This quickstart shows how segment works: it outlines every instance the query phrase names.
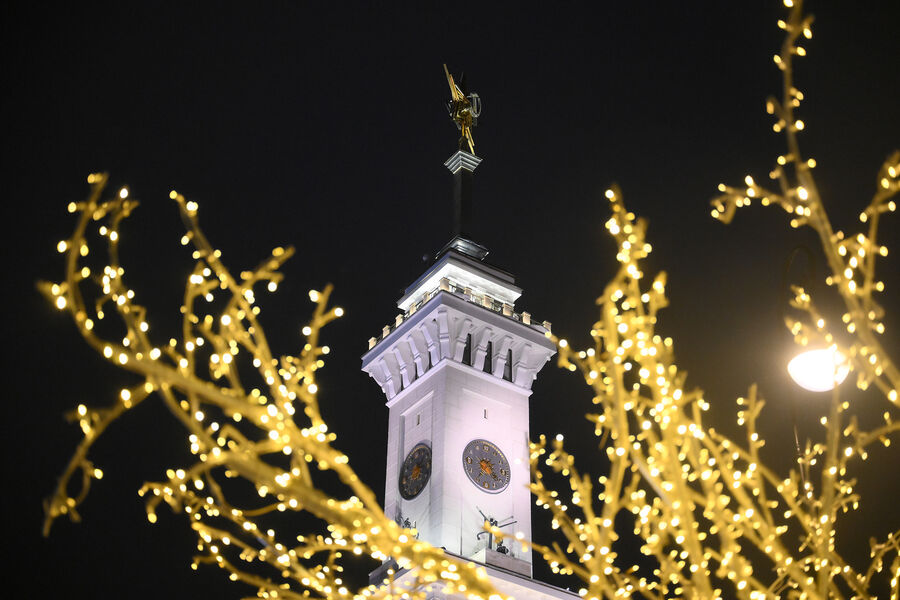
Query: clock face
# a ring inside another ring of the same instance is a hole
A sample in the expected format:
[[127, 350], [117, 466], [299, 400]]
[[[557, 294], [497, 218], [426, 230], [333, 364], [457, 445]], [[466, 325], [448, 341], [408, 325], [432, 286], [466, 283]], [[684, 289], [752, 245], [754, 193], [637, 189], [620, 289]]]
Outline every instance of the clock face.
[[398, 485], [400, 493], [403, 499], [410, 500], [419, 495], [429, 480], [431, 472], [431, 449], [426, 443], [419, 443], [408, 454], [401, 467]]
[[499, 493], [507, 487], [510, 481], [510, 466], [506, 457], [496, 445], [484, 439], [477, 439], [468, 443], [463, 452], [463, 467], [470, 481], [481, 490], [488, 493]]

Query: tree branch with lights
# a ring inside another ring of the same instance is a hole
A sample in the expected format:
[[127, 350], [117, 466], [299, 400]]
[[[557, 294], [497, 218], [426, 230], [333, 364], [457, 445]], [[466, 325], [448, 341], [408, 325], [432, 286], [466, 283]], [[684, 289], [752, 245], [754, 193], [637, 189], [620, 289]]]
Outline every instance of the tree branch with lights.
[[[811, 36], [811, 18], [803, 15], [799, 2], [789, 2], [785, 41], [776, 61], [784, 76], [783, 97], [767, 104], [789, 146], [771, 173], [777, 192], [760, 186], [748, 176], [743, 187], [721, 186], [712, 215], [728, 223], [738, 209], [756, 202], [781, 205], [791, 216], [792, 227], [811, 226], [819, 236], [829, 270], [827, 280], [845, 307], [841, 335], [831, 329], [806, 288], [796, 285], [791, 303], [800, 315], [787, 323], [798, 344], [823, 347], [844, 358], [861, 391], [872, 387], [886, 398], [883, 424], [866, 429], [834, 385], [823, 441], [808, 443], [787, 475], [764, 463], [760, 416], [765, 403], [754, 385], [737, 401], [742, 440], [732, 440], [703, 421], [709, 405], [701, 389], [686, 387], [686, 376], [674, 360], [674, 342], [657, 331], [657, 315], [667, 304], [664, 272], [648, 280], [642, 264], [652, 248], [646, 240], [646, 223], [627, 210], [618, 187], [606, 192], [612, 215], [605, 225], [617, 244], [618, 271], [597, 300], [601, 315], [591, 328], [592, 346], [578, 352], [558, 339], [560, 365], [582, 374], [594, 393], [594, 409], [588, 416], [611, 467], [603, 477], [580, 472], [562, 437], [531, 443], [532, 493], [566, 539], [566, 546], [529, 543], [558, 572], [581, 578], [585, 597], [797, 598], [870, 597], [877, 577], [887, 568], [892, 595], [900, 595], [900, 532], [888, 532], [872, 543], [870, 565], [853, 565], [845, 559], [834, 527], [841, 514], [859, 505], [854, 472], [872, 444], [889, 443], [900, 427], [896, 418], [900, 373], [880, 342], [884, 312], [873, 297], [884, 288], [875, 275], [875, 259], [888, 253], [876, 240], [880, 217], [895, 209], [900, 153], [892, 154], [879, 171], [875, 196], [859, 217], [869, 230], [852, 237], [833, 230], [811, 172], [816, 163], [800, 155], [798, 134], [805, 126], [794, 114], [804, 96], [793, 85], [793, 60], [806, 54], [799, 42]], [[80, 405], [71, 415], [85, 433], [47, 506], [45, 533], [60, 515], [75, 519], [93, 481], [103, 475], [88, 457], [93, 444], [121, 415], [155, 395], [185, 429], [193, 458], [188, 465], [168, 470], [165, 481], [144, 485], [148, 517], [153, 522], [161, 503], [188, 516], [200, 549], [194, 565], [214, 564], [269, 598], [421, 595], [431, 583], [474, 598], [497, 597], [483, 570], [447, 557], [384, 515], [371, 490], [359, 480], [318, 410], [316, 374], [329, 350], [319, 344], [320, 329], [343, 312], [329, 305], [330, 288], [309, 293], [315, 308], [297, 356], [274, 356], [260, 324], [256, 293], [262, 286], [273, 292], [281, 279], [279, 269], [293, 250], [277, 248], [256, 268], [233, 276], [198, 226], [196, 204], [173, 192], [187, 230], [182, 244], [192, 246], [194, 265], [185, 289], [180, 338], [154, 343], [146, 312], [127, 283], [118, 248], [121, 223], [137, 207], [126, 189], [105, 198], [106, 175], [93, 175], [89, 199], [68, 207], [79, 218], [73, 235], [57, 246], [66, 256], [65, 280], [41, 286], [54, 304], [72, 316], [84, 340], [106, 360], [138, 376], [135, 384], [121, 390], [113, 405], [95, 408]], [[349, 589], [342, 568], [357, 555], [394, 559], [408, 574], [393, 573], [388, 586]], [[284, 512], [303, 512], [316, 523], [309, 531], [287, 533], [274, 524]], [[619, 555], [620, 535], [639, 539], [644, 560], [630, 561]], [[89, 244], [96, 232], [106, 249], [107, 263], [92, 266]], [[561, 489], [549, 482], [559, 476], [567, 485]]]
[[[875, 241], [880, 215], [895, 210], [900, 153], [892, 154], [879, 171], [875, 196], [859, 217], [870, 228], [852, 238], [833, 231], [811, 172], [816, 162], [801, 157], [797, 136], [805, 124], [793, 115], [803, 96], [793, 85], [793, 57], [806, 55], [799, 40], [811, 37], [811, 17], [803, 15], [800, 2], [788, 2], [789, 18], [778, 23], [787, 36], [776, 61], [784, 76], [783, 100], [769, 100], [769, 112], [776, 116], [775, 130], [785, 132], [788, 148], [770, 175], [780, 184], [780, 193], [763, 188], [747, 176], [745, 188], [720, 187], [721, 195], [713, 201], [713, 216], [728, 223], [736, 210], [758, 199], [764, 205], [779, 204], [792, 215], [792, 227], [810, 226], [817, 232], [831, 272], [826, 281], [835, 288], [846, 308], [843, 319], [849, 341], [839, 344], [806, 289], [795, 285], [791, 305], [805, 316], [787, 323], [798, 344], [830, 347], [835, 369], [854, 370], [861, 391], [874, 384], [886, 399], [883, 425], [865, 431], [834, 383], [829, 414], [823, 417], [825, 441], [808, 444], [786, 477], [762, 463], [758, 418], [765, 403], [754, 386], [738, 402], [738, 421], [747, 439], [734, 441], [702, 422], [708, 406], [701, 389], [685, 389], [685, 376], [674, 361], [672, 340], [656, 333], [657, 312], [666, 305], [664, 273], [646, 285], [642, 262], [652, 248], [645, 241], [646, 223], [627, 210], [617, 187], [606, 192], [613, 213], [606, 226], [618, 245], [619, 271], [597, 300], [601, 316], [591, 329], [594, 346], [577, 352], [558, 339], [560, 366], [580, 372], [594, 391], [598, 413], [588, 415], [610, 463], [609, 473], [594, 481], [576, 470], [574, 457], [564, 449], [562, 436], [532, 444], [533, 493], [568, 541], [568, 546], [534, 546], [557, 571], [578, 576], [586, 583], [579, 593], [589, 598], [640, 597], [744, 598], [791, 597], [805, 598], [872, 597], [873, 580], [889, 560], [891, 597], [899, 594], [898, 532], [882, 532], [883, 542], [872, 541], [871, 564], [858, 569], [843, 558], [835, 526], [840, 514], [858, 507], [854, 460], [866, 458], [868, 445], [879, 442], [887, 446], [900, 427], [896, 419], [898, 370], [877, 339], [884, 331], [883, 310], [872, 297], [884, 288], [875, 275], [875, 258], [888, 252]], [[647, 560], [628, 566], [616, 553], [616, 518], [628, 520]], [[547, 469], [569, 480], [568, 500], [544, 482]], [[819, 482], [814, 487], [804, 474], [812, 467], [818, 468]]]
[[[194, 267], [187, 281], [182, 309], [181, 339], [159, 346], [152, 341], [146, 309], [135, 301], [136, 294], [125, 282], [125, 271], [119, 260], [119, 234], [122, 222], [137, 206], [125, 187], [111, 198], [103, 198], [108, 176], [102, 174], [89, 177], [92, 190], [88, 200], [68, 206], [79, 218], [72, 238], [60, 242], [57, 249], [66, 255], [66, 280], [40, 286], [58, 308], [69, 312], [86, 342], [108, 361], [139, 376], [138, 384], [122, 389], [114, 405], [92, 409], [80, 404], [73, 414], [85, 434], [46, 505], [45, 535], [56, 518], [65, 515], [75, 520], [92, 482], [103, 474], [88, 458], [91, 446], [116, 419], [155, 393], [186, 430], [194, 464], [167, 471], [165, 481], [145, 484], [140, 493], [147, 498], [147, 516], [152, 523], [161, 502], [187, 515], [199, 541], [194, 567], [208, 562], [228, 571], [230, 579], [256, 587], [261, 598], [384, 596], [420, 592], [440, 578], [449, 589], [484, 598], [496, 595], [483, 570], [451, 559], [384, 515], [374, 495], [350, 467], [347, 456], [333, 445], [336, 439], [320, 415], [315, 375], [329, 349], [318, 344], [321, 328], [344, 313], [340, 307], [329, 307], [330, 287], [308, 294], [315, 306], [310, 322], [302, 329], [306, 341], [299, 355], [274, 357], [258, 318], [256, 290], [263, 286], [274, 292], [282, 276], [279, 269], [294, 251], [278, 247], [257, 268], [233, 276], [197, 224], [197, 204], [172, 191], [187, 230], [181, 243], [193, 246]], [[390, 556], [410, 572], [400, 584], [351, 590], [342, 578], [345, 561], [360, 554], [382, 560]], [[286, 511], [305, 512], [326, 525], [321, 533], [286, 532], [265, 526], [273, 516]], [[109, 262], [96, 271], [88, 264], [89, 240], [94, 227], [106, 249]], [[342, 493], [326, 492], [336, 486], [322, 483], [325, 472], [338, 476]]]

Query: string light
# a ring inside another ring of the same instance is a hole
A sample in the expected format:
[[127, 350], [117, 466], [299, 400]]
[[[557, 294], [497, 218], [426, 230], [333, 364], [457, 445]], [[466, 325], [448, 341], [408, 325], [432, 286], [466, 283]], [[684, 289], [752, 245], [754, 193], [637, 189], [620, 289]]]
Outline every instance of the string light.
[[[793, 85], [793, 59], [807, 53], [796, 41], [811, 38], [811, 18], [802, 14], [800, 0], [784, 0], [791, 13], [777, 25], [785, 31], [785, 43], [774, 59], [784, 78], [784, 96], [766, 106], [791, 150], [778, 158], [770, 176], [781, 188], [772, 192], [747, 175], [741, 187], [720, 186], [711, 214], [727, 224], [740, 207], [779, 204], [790, 216], [791, 227], [811, 226], [820, 236], [829, 269], [826, 281], [846, 306], [840, 323], [850, 341], [840, 344], [805, 288], [793, 286], [791, 304], [802, 316], [786, 323], [798, 343], [839, 349], [862, 390], [873, 387], [887, 399], [882, 425], [867, 431], [854, 419], [842, 421], [851, 404], [833, 392], [829, 414], [822, 417], [825, 441], [809, 443], [788, 475], [778, 474], [761, 459], [764, 440], [757, 427], [763, 403], [754, 385], [737, 403], [737, 421], [746, 438], [738, 443], [703, 423], [709, 404], [700, 389], [686, 387], [686, 376], [674, 361], [674, 342], [656, 332], [657, 312], [666, 306], [666, 274], [648, 275], [643, 264], [653, 247], [646, 241], [646, 223], [627, 210], [617, 186], [604, 192], [613, 216], [604, 225], [617, 244], [618, 272], [598, 300], [601, 315], [590, 331], [594, 346], [579, 351], [556, 337], [560, 367], [581, 372], [594, 393], [591, 421], [610, 464], [608, 473], [593, 479], [580, 473], [562, 435], [530, 443], [535, 504], [548, 512], [551, 525], [567, 538], [567, 548], [528, 543], [556, 572], [581, 578], [580, 597], [826, 598], [848, 591], [855, 598], [869, 598], [873, 576], [889, 565], [891, 590], [898, 595], [900, 537], [895, 532], [872, 544], [870, 567], [857, 570], [840, 557], [835, 523], [839, 514], [859, 505], [851, 461], [866, 459], [871, 443], [888, 445], [900, 426], [896, 416], [900, 375], [877, 339], [884, 332], [883, 311], [872, 296], [885, 286], [875, 278], [875, 257], [887, 256], [887, 249], [875, 243], [880, 215], [896, 210], [900, 153], [892, 154], [879, 171], [875, 196], [858, 217], [869, 229], [852, 237], [833, 231], [811, 173], [816, 161], [800, 156], [797, 136], [807, 125], [794, 114], [804, 97]], [[275, 358], [268, 347], [255, 302], [259, 285], [275, 292], [292, 249], [276, 248], [260, 267], [234, 277], [198, 227], [199, 205], [172, 191], [189, 231], [180, 238], [196, 263], [186, 283], [182, 339], [154, 346], [145, 309], [136, 303], [117, 258], [121, 222], [136, 205], [126, 187], [104, 201], [106, 174], [91, 174], [91, 197], [66, 209], [79, 217], [74, 235], [56, 246], [68, 258], [65, 281], [41, 286], [53, 304], [71, 315], [85, 341], [107, 360], [137, 375], [139, 382], [121, 391], [112, 405], [98, 409], [79, 404], [71, 415], [85, 434], [48, 504], [45, 533], [58, 516], [78, 519], [77, 509], [103, 471], [88, 460], [89, 450], [108, 425], [154, 393], [185, 428], [193, 463], [167, 472], [165, 481], [147, 484], [139, 491], [146, 501], [148, 522], [155, 523], [161, 502], [189, 516], [199, 552], [192, 566], [212, 564], [227, 570], [229, 579], [253, 585], [262, 598], [332, 598], [423, 597], [438, 581], [446, 594], [501, 600], [482, 568], [454, 560], [411, 535], [383, 514], [372, 491], [359, 480], [319, 412], [315, 371], [323, 366], [328, 347], [318, 345], [321, 328], [345, 311], [328, 307], [331, 287], [308, 292], [315, 307], [299, 355]], [[344, 559], [363, 554], [382, 561], [392, 556], [405, 574], [389, 569], [384, 584], [351, 591], [342, 578]], [[323, 532], [287, 536], [262, 525], [261, 517], [287, 511], [306, 511], [328, 524]], [[616, 552], [623, 519], [629, 519], [647, 562], [634, 565]], [[258, 493], [258, 503], [239, 507], [220, 482], [234, 478], [246, 479]], [[87, 267], [89, 227], [93, 226], [106, 247], [110, 264]], [[346, 490], [340, 498], [318, 488], [320, 470], [335, 474]], [[116, 316], [125, 335], [101, 337], [95, 322]], [[257, 388], [238, 377], [237, 360], [253, 366]], [[564, 491], [547, 487], [546, 469], [568, 480]], [[800, 475], [812, 468], [820, 478], [815, 484]], [[69, 482], [80, 480], [82, 488], [73, 496]], [[505, 534], [495, 527], [490, 531], [499, 541]]]
[[[617, 243], [620, 269], [598, 300], [601, 315], [590, 331], [594, 346], [577, 351], [565, 339], [556, 339], [561, 368], [581, 372], [593, 390], [597, 413], [588, 415], [610, 462], [609, 473], [595, 483], [575, 468], [575, 457], [564, 449], [562, 438], [542, 438], [530, 445], [536, 505], [548, 511], [553, 528], [564, 533], [568, 547], [534, 545], [554, 572], [575, 575], [584, 583], [578, 595], [592, 599], [626, 597], [761, 598], [784, 597], [811, 598], [839, 597], [846, 589], [853, 598], [872, 598], [873, 576], [889, 566], [892, 597], [900, 593], [900, 540], [895, 532], [872, 544], [872, 563], [858, 570], [841, 558], [835, 524], [840, 514], [859, 506], [851, 460], [865, 460], [869, 444], [890, 445], [890, 436], [900, 430], [896, 415], [900, 377], [875, 336], [884, 332], [883, 313], [871, 294], [884, 288], [874, 277], [874, 257], [888, 254], [875, 244], [878, 216], [895, 210], [900, 153], [890, 156], [879, 172], [877, 193], [860, 218], [870, 229], [853, 237], [833, 232], [811, 173], [816, 161], [800, 157], [797, 136], [807, 125], [793, 114], [804, 97], [793, 85], [793, 57], [807, 54], [796, 43], [799, 37], [811, 38], [811, 18], [802, 14], [800, 0], [784, 1], [791, 14], [778, 25], [787, 32], [784, 45], [775, 59], [786, 84], [782, 102], [770, 101], [766, 109], [777, 118], [773, 129], [785, 133], [791, 153], [778, 157], [771, 176], [781, 184], [780, 193], [764, 188], [748, 175], [742, 187], [719, 186], [720, 196], [712, 201], [712, 216], [727, 223], [738, 209], [760, 197], [762, 205], [780, 204], [792, 216], [791, 227], [810, 226], [818, 232], [831, 271], [828, 279], [847, 307], [843, 322], [851, 340], [839, 345], [808, 291], [794, 285], [791, 305], [806, 317], [787, 321], [798, 344], [829, 347], [828, 388], [852, 371], [861, 390], [873, 384], [888, 400], [882, 426], [865, 431], [855, 418], [842, 419], [851, 404], [832, 391], [829, 415], [823, 417], [825, 441], [808, 444], [798, 458], [797, 469], [782, 477], [764, 463], [759, 450], [766, 444], [757, 427], [763, 403], [754, 384], [738, 404], [737, 421], [747, 438], [740, 443], [703, 424], [702, 416], [708, 405], [699, 389], [686, 389], [685, 376], [674, 362], [671, 342], [663, 342], [655, 329], [658, 310], [666, 306], [664, 273], [647, 288], [641, 263], [651, 249], [643, 242], [647, 224], [626, 210], [618, 187], [606, 191], [612, 214], [605, 226]], [[641, 552], [653, 560], [634, 564], [616, 555], [614, 545], [626, 527], [611, 528], [613, 520], [631, 520], [633, 534], [642, 541]], [[564, 502], [560, 487], [548, 487], [545, 469], [565, 478], [572, 495]], [[813, 468], [821, 480], [814, 485], [801, 475]]]
[[[60, 515], [78, 519], [78, 506], [86, 499], [92, 480], [102, 479], [103, 471], [88, 460], [89, 449], [111, 423], [155, 393], [185, 428], [194, 464], [166, 471], [167, 481], [145, 484], [139, 493], [145, 498], [148, 520], [155, 524], [160, 502], [189, 516], [199, 552], [192, 565], [215, 564], [229, 572], [229, 579], [254, 585], [262, 598], [301, 598], [311, 596], [339, 598], [376, 598], [420, 593], [431, 583], [443, 577], [447, 592], [465, 592], [469, 597], [501, 600], [481, 568], [451, 559], [441, 551], [404, 534], [401, 527], [383, 514], [374, 493], [356, 475], [319, 413], [315, 371], [323, 367], [329, 348], [318, 344], [321, 327], [344, 314], [342, 307], [328, 307], [332, 286], [309, 294], [315, 306], [310, 322], [303, 327], [305, 343], [298, 356], [273, 357], [258, 317], [254, 289], [263, 286], [274, 292], [282, 276], [278, 268], [294, 254], [292, 248], [276, 248], [260, 268], [233, 276], [198, 226], [199, 205], [172, 191], [188, 230], [180, 242], [193, 245], [194, 270], [188, 276], [182, 310], [184, 340], [173, 339], [162, 349], [149, 340], [150, 321], [127, 284], [116, 252], [119, 226], [137, 204], [124, 187], [111, 198], [103, 199], [107, 175], [90, 175], [91, 197], [68, 210], [79, 217], [73, 237], [56, 247], [68, 257], [65, 281], [40, 287], [58, 308], [70, 312], [84, 340], [106, 359], [136, 374], [142, 381], [119, 392], [115, 404], [100, 409], [79, 405], [72, 415], [85, 434], [47, 505], [44, 533]], [[344, 559], [362, 554], [380, 560], [389, 555], [412, 569], [400, 581], [391, 576], [387, 585], [351, 590], [342, 580]], [[298, 537], [291, 545], [274, 529], [262, 529], [256, 519], [284, 511], [307, 511], [328, 524], [326, 533]], [[99, 266], [103, 276], [96, 282], [81, 274], [94, 268], [82, 264], [91, 224], [108, 247], [109, 264]], [[258, 503], [242, 507], [226, 493], [221, 481], [239, 476], [247, 480], [258, 490]], [[124, 335], [101, 338], [88, 314], [102, 320], [104, 308], [109, 316], [117, 316]], [[248, 393], [233, 364], [240, 359], [252, 365], [263, 384]], [[330, 496], [319, 489], [319, 471], [333, 472], [345, 488], [345, 497]], [[73, 496], [71, 481], [81, 480], [81, 489]], [[200, 298], [213, 303], [201, 308]], [[452, 570], [452, 579], [441, 575]], [[295, 411], [294, 400], [303, 406]]]

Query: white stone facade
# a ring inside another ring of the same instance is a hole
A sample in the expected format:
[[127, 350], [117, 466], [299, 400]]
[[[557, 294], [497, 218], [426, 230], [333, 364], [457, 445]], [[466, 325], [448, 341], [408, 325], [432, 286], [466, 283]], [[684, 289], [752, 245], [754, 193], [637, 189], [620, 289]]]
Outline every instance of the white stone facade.
[[[384, 391], [390, 412], [385, 497], [386, 515], [407, 518], [418, 529], [421, 538], [454, 554], [477, 559], [484, 554], [488, 536], [476, 537], [483, 529], [483, 513], [504, 523], [515, 519], [516, 523], [503, 530], [523, 533], [528, 540], [531, 536], [528, 452], [529, 421], [528, 417], [532, 380], [556, 350], [542, 326], [527, 324], [446, 290], [427, 295], [420, 307], [401, 321], [363, 356], [363, 370], [370, 374]], [[488, 493], [474, 485], [465, 474], [462, 459], [464, 447], [473, 439], [485, 439], [498, 446], [510, 463], [510, 484], [498, 493]], [[405, 501], [397, 489], [400, 467], [409, 450], [422, 441], [432, 448], [432, 476], [420, 495]], [[515, 543], [507, 542], [511, 554], [530, 575], [531, 555]], [[426, 287], [421, 283], [429, 277], [428, 273], [404, 295], [404, 302]], [[502, 284], [519, 294], [509, 277]], [[474, 281], [485, 272], [470, 273], [469, 281]], [[475, 288], [471, 294], [485, 293]]]

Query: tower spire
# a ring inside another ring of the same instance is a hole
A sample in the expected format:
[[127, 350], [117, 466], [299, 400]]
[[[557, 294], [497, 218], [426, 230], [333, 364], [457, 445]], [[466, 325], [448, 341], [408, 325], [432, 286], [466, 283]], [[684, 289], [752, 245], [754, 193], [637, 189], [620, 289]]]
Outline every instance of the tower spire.
[[[416, 529], [413, 535], [459, 559], [481, 563], [499, 593], [509, 597], [531, 600], [580, 600], [575, 594], [532, 579], [530, 475], [529, 458], [529, 401], [537, 374], [555, 353], [548, 322], [537, 323], [528, 312], [517, 313], [514, 306], [522, 291], [511, 274], [482, 261], [488, 250], [468, 238], [473, 172], [481, 161], [474, 153], [471, 129], [481, 107], [476, 94], [465, 95], [445, 68], [453, 99], [447, 109], [461, 131], [459, 147], [445, 164], [454, 177], [454, 237], [396, 303], [400, 312], [378, 335], [369, 339], [369, 348], [362, 358], [362, 368], [383, 390], [389, 415], [384, 510], [403, 527]], [[369, 574], [371, 584], [402, 591], [419, 584], [415, 570], [407, 571], [390, 558]], [[439, 581], [429, 588], [429, 598], [450, 598]], [[495, 530], [485, 531], [486, 524], [505, 531], [509, 538], [497, 540]]]
[[438, 257], [450, 249], [454, 249], [478, 260], [482, 260], [488, 253], [488, 249], [470, 239], [470, 231], [473, 215], [473, 187], [474, 171], [482, 160], [474, 154], [474, 141], [471, 129], [477, 125], [477, 120], [481, 113], [481, 99], [477, 93], [467, 93], [464, 87], [464, 75], [460, 76], [458, 85], [444, 63], [444, 70], [451, 93], [451, 101], [447, 103], [448, 113], [460, 132], [457, 151], [444, 163], [453, 176], [453, 239], [438, 253]]

